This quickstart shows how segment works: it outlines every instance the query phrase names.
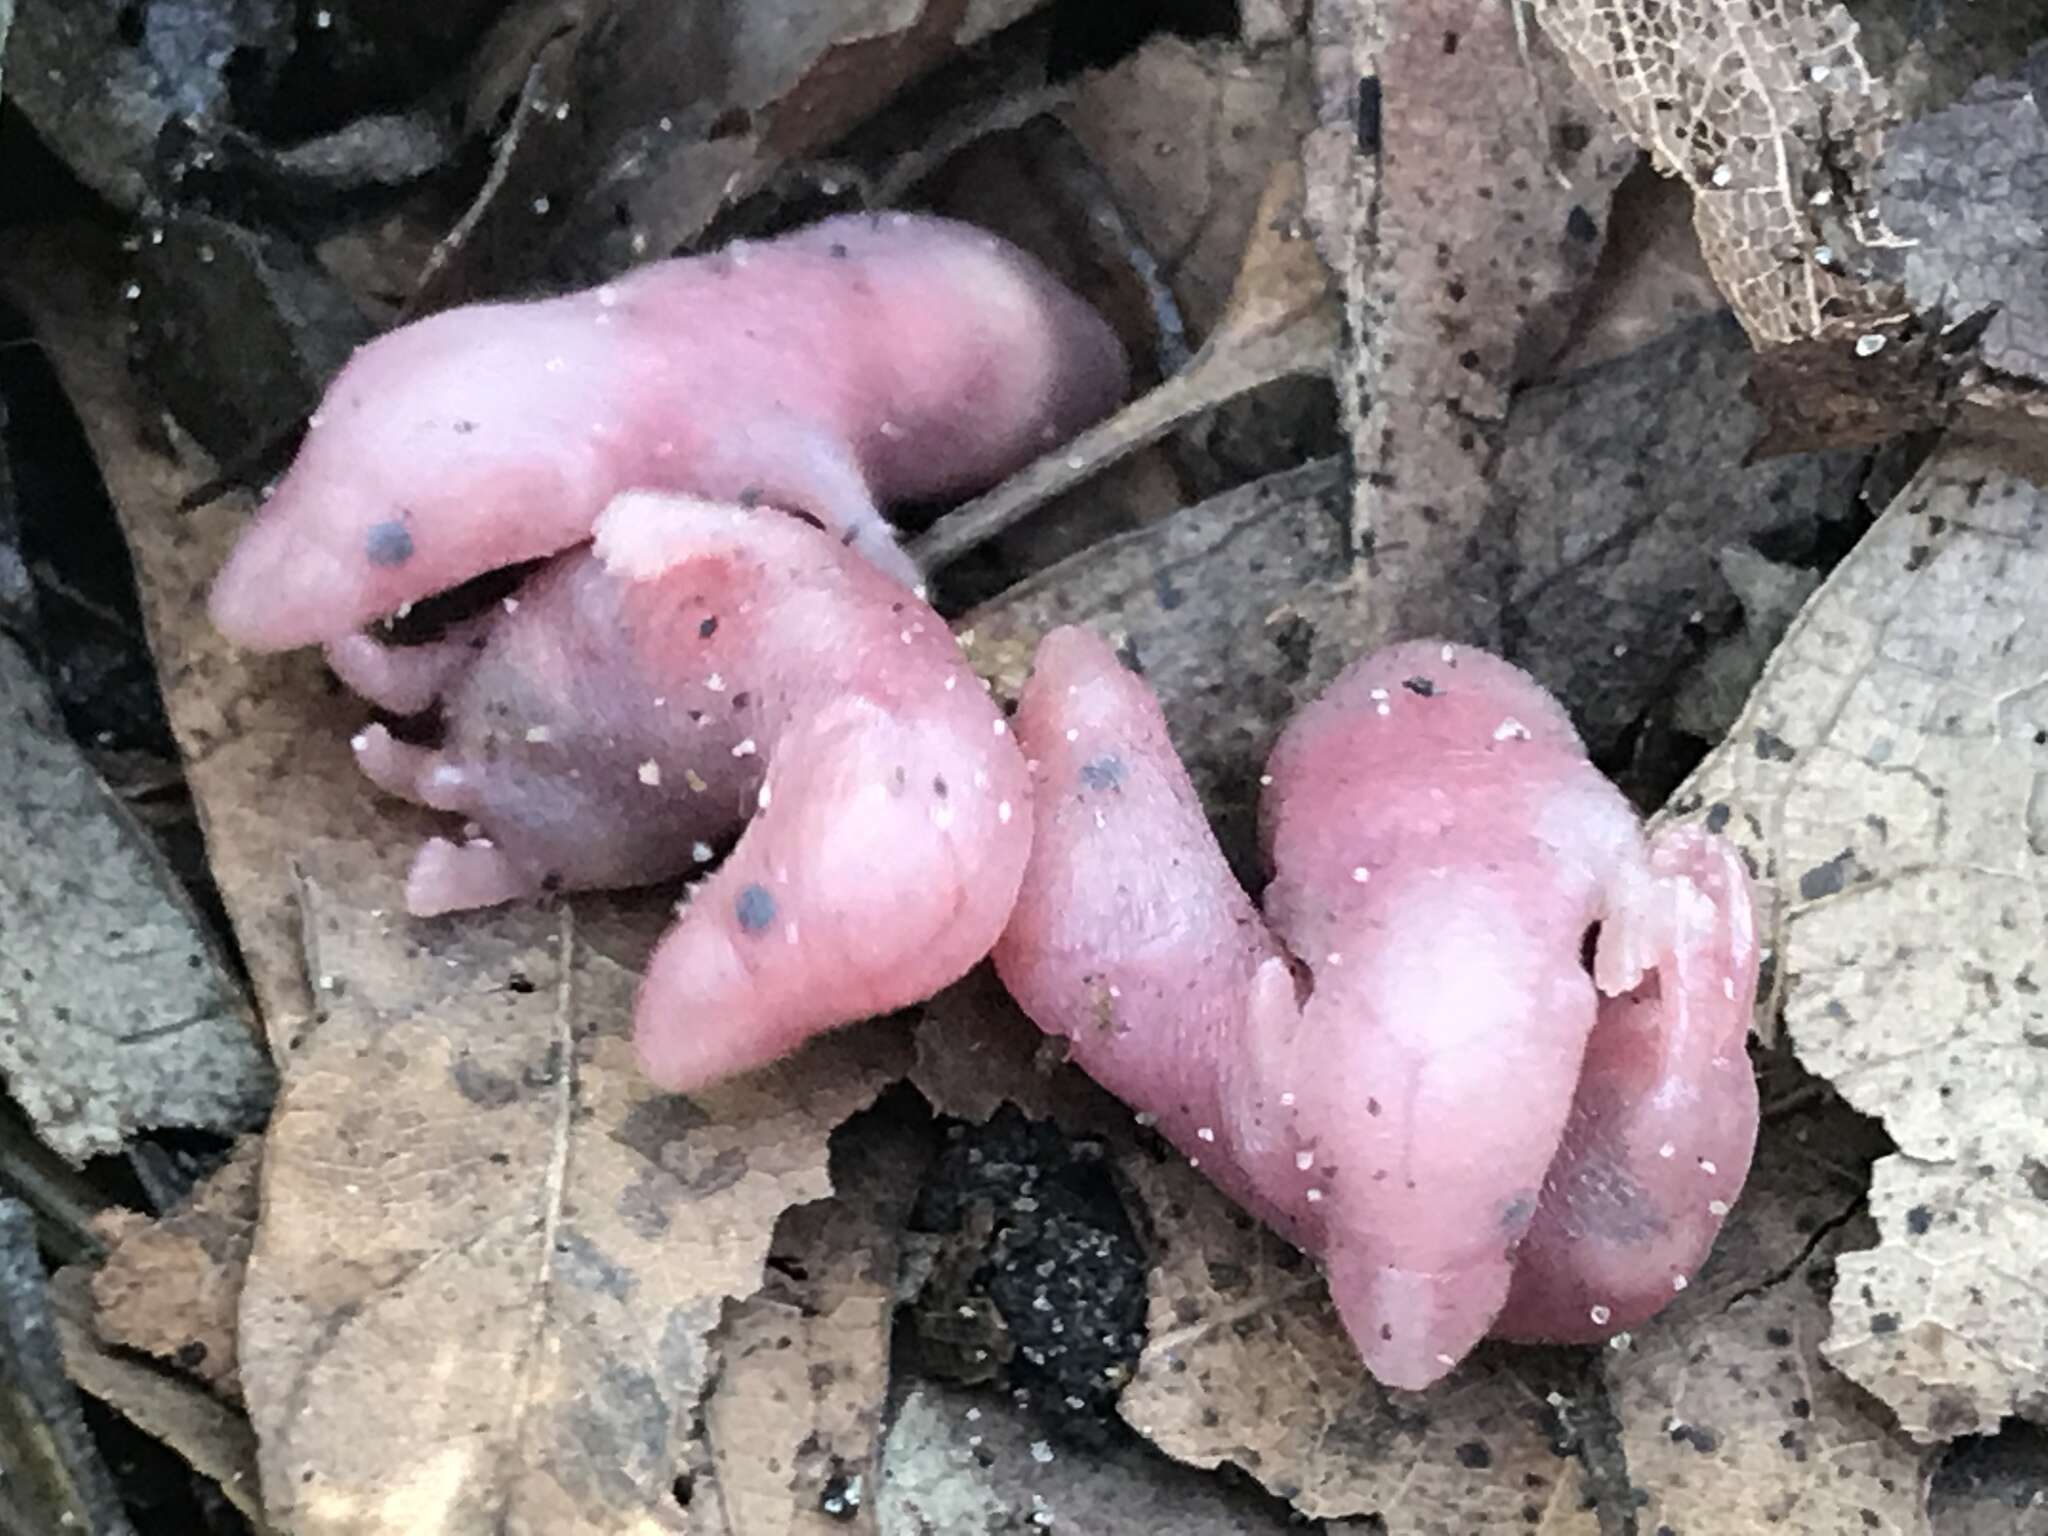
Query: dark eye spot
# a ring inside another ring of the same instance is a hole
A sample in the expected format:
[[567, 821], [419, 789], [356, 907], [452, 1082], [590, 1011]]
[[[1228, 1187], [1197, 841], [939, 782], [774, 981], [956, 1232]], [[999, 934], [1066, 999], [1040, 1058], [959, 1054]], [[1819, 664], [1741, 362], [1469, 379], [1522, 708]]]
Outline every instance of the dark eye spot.
[[735, 903], [735, 915], [743, 932], [757, 933], [763, 930], [774, 920], [776, 909], [774, 897], [766, 888], [758, 884], [750, 884], [741, 891]]
[[702, 620], [698, 627], [699, 638], [709, 638], [716, 633], [719, 621], [716, 616], [710, 616]]
[[403, 522], [396, 520], [389, 520], [372, 525], [367, 531], [365, 537], [365, 553], [371, 564], [378, 567], [389, 568], [403, 565], [414, 553], [413, 539]]
[[1081, 781], [1088, 789], [1100, 791], [1116, 788], [1120, 784], [1125, 767], [1115, 755], [1105, 755], [1083, 765], [1080, 770]]

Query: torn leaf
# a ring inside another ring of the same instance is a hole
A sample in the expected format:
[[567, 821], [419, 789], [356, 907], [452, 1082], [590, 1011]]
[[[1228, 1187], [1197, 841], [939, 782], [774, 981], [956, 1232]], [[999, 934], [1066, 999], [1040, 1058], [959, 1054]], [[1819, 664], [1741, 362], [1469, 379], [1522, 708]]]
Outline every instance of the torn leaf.
[[[1758, 873], [1759, 927], [1776, 989], [1761, 1017], [1781, 1016], [1799, 1060], [1886, 1128], [1906, 1161], [1880, 1178], [1884, 1243], [1845, 1265], [1855, 1289], [1838, 1293], [1833, 1359], [1920, 1433], [1954, 1435], [2042, 1405], [2030, 1384], [2048, 1359], [2037, 1311], [2017, 1322], [2008, 1249], [2016, 1234], [1995, 1216], [2048, 1159], [2048, 1052], [2039, 894], [2048, 850], [2048, 795], [2041, 757], [2048, 730], [2043, 594], [2048, 592], [2048, 494], [1955, 450], [1932, 459], [1800, 614], [1733, 732], [1673, 801], [1680, 814], [1703, 814], [1745, 847]], [[1980, 1215], [1937, 1239], [1984, 1298], [1927, 1291], [1926, 1254], [1910, 1211]], [[1904, 1356], [1872, 1339], [1879, 1315], [1920, 1331]], [[1903, 1221], [1895, 1211], [1903, 1188], [1914, 1190]]]

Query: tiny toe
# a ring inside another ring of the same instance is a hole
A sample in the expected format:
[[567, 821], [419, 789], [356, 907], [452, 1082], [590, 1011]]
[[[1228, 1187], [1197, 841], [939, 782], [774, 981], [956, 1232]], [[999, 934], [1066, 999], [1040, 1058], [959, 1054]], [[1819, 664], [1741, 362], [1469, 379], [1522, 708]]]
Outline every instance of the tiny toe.
[[449, 682], [474, 652], [466, 636], [458, 635], [420, 646], [389, 646], [358, 631], [326, 643], [325, 656], [330, 669], [354, 693], [396, 714], [417, 714], [433, 706]]
[[424, 917], [502, 904], [532, 895], [536, 888], [533, 882], [516, 869], [499, 849], [482, 839], [461, 845], [435, 837], [423, 843], [407, 875], [406, 904], [412, 915]]
[[422, 784], [438, 762], [439, 754], [429, 749], [400, 742], [381, 724], [372, 724], [357, 734], [350, 743], [359, 768], [376, 786], [389, 794], [416, 804], [430, 804], [423, 793]]

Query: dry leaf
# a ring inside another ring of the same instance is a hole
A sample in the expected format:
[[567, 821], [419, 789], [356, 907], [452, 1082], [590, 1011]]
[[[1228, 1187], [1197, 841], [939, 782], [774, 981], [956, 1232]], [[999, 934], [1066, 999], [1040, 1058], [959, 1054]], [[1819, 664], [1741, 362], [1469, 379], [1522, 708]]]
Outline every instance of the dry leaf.
[[[1743, 464], [1757, 416], [1742, 397], [1751, 355], [1732, 323], [1706, 320], [1671, 340], [1521, 396], [1490, 490], [1502, 529], [1486, 564], [1517, 618], [1507, 651], [1565, 698], [1597, 752], [1612, 753], [1716, 633], [1737, 623], [1738, 602], [1718, 569], [1720, 547], [1845, 510], [1854, 496], [1856, 463], [1843, 455]], [[1370, 642], [1363, 596], [1345, 572], [1342, 467], [1328, 461], [1272, 477], [1121, 537], [1027, 580], [968, 617], [963, 637], [971, 659], [1005, 697], [1020, 687], [1039, 637], [1059, 623], [1091, 623], [1119, 640], [1152, 682], [1227, 852], [1249, 871], [1253, 777], [1281, 724]]]
[[1304, 189], [1300, 168], [1289, 161], [1275, 167], [1261, 199], [1225, 312], [1199, 351], [1180, 372], [989, 491], [940, 518], [907, 545], [922, 570], [934, 571], [1101, 471], [1165, 437], [1182, 424], [1277, 380], [1323, 371], [1335, 340], [1335, 316], [1329, 301], [1329, 277], [1300, 219]]
[[86, 236], [21, 252], [3, 268], [87, 423], [136, 556], [146, 614], [218, 876], [287, 1073], [264, 1156], [264, 1211], [242, 1303], [241, 1368], [273, 1509], [303, 1532], [462, 1529], [499, 1515], [549, 1530], [615, 1530], [683, 1519], [670, 1494], [706, 1379], [709, 1334], [726, 1299], [752, 1294], [780, 1211], [825, 1194], [828, 1133], [900, 1071], [905, 1042], [890, 1029], [843, 1034], [780, 1069], [692, 1101], [657, 1095], [637, 1078], [626, 1034], [633, 974], [667, 906], [593, 899], [551, 914], [528, 907], [427, 924], [399, 916], [401, 871], [421, 820], [382, 801], [352, 772], [336, 687], [309, 656], [253, 662], [232, 653], [206, 629], [200, 597], [238, 523], [238, 509], [209, 504], [180, 524], [171, 509], [213, 470], [196, 449], [156, 440], [119, 363], [120, 316]]
[[1913, 241], [1904, 258], [1906, 297], [1915, 309], [1964, 316], [1995, 307], [1976, 354], [1993, 371], [2038, 384], [2048, 383], [2048, 264], [2042, 260], [2042, 242], [2048, 235], [2048, 115], [2026, 81], [1984, 81], [1959, 102], [1892, 133], [1877, 178], [1884, 214], [1901, 238]]
[[[1371, 586], [1374, 635], [1435, 630], [1498, 647], [1505, 595], [1469, 566], [1480, 545], [1496, 536], [1489, 496], [1513, 387], [1555, 354], [1567, 334], [1578, 293], [1596, 268], [1609, 200], [1636, 152], [1608, 128], [1553, 58], [1522, 45], [1510, 7], [1459, 0], [1321, 0], [1316, 9], [1328, 125], [1311, 156], [1312, 198], [1345, 288], [1346, 345], [1337, 376], [1357, 479], [1351, 533]], [[1338, 123], [1354, 136], [1339, 156]]]
[[151, 1353], [175, 1364], [230, 1400], [239, 1401], [238, 1309], [258, 1212], [257, 1179], [262, 1157], [262, 1139], [250, 1136], [239, 1143], [230, 1159], [196, 1188], [184, 1206], [155, 1222], [129, 1215], [112, 1238], [109, 1255], [91, 1278], [94, 1330], [105, 1344]]
[[1826, 0], [1672, 0], [1530, 0], [1530, 9], [1592, 96], [1648, 152], [1661, 172], [1680, 178], [1694, 193], [1695, 218], [1706, 260], [1753, 340], [1762, 348], [1854, 333], [1895, 315], [1896, 301], [1862, 276], [1868, 253], [1886, 241], [1866, 179], [1879, 147], [1886, 106], [1856, 46], [1856, 24], [1844, 7]]
[[69, 738], [32, 662], [11, 640], [0, 634], [0, 779], [10, 790], [0, 821], [0, 926], [11, 960], [0, 972], [0, 1076], [49, 1144], [74, 1161], [118, 1150], [127, 1136], [147, 1127], [182, 1126], [232, 1133], [260, 1125], [274, 1088], [274, 1073], [258, 1045], [248, 1007], [189, 897], [161, 854]]
[[1385, 1536], [1501, 1529], [1527, 1522], [1539, 1529], [1590, 1536], [1601, 1527], [1583, 1503], [1577, 1465], [1561, 1441], [1550, 1397], [1579, 1385], [1576, 1364], [1557, 1352], [1484, 1348], [1437, 1389], [1425, 1394], [1391, 1392], [1371, 1380], [1336, 1315], [1315, 1266], [1233, 1207], [1194, 1170], [1172, 1154], [1133, 1147], [1119, 1163], [1149, 1213], [1153, 1264], [1147, 1343], [1119, 1411], [1137, 1430], [1174, 1457], [1206, 1468], [1233, 1462], [1309, 1517], [1377, 1516]]
[[1643, 1491], [1637, 1529], [1694, 1532], [1880, 1533], [1884, 1536], [1922, 1536], [1929, 1531], [1926, 1483], [1933, 1459], [1898, 1431], [1883, 1411], [1822, 1359], [1830, 1266], [1844, 1250], [1869, 1236], [1861, 1211], [1864, 1170], [1883, 1138], [1831, 1101], [1802, 1110], [1768, 1114], [1754, 1170], [1707, 1266], [1683, 1295], [1635, 1335], [1626, 1349], [1605, 1351], [1604, 1377], [1631, 1483]]
[[571, 912], [518, 908], [454, 922], [418, 922], [396, 915], [396, 880], [383, 893], [394, 910], [370, 911], [312, 873], [301, 891], [311, 965], [322, 984], [324, 1015], [300, 1043], [265, 1149], [263, 1218], [243, 1300], [242, 1370], [272, 1512], [301, 1533], [470, 1531], [510, 1526], [561, 1533], [682, 1529], [684, 1516], [671, 1492], [713, 1363], [707, 1339], [726, 1301], [754, 1293], [781, 1212], [830, 1193], [825, 1156], [830, 1131], [900, 1072], [901, 1037], [884, 1025], [839, 1033], [769, 1071], [688, 1098], [656, 1092], [636, 1071], [628, 1023], [638, 954], [613, 931], [602, 954], [580, 937]]
[[832, 1138], [832, 1197], [786, 1211], [775, 1234], [762, 1292], [732, 1308], [717, 1336], [717, 1380], [703, 1407], [719, 1515], [729, 1536], [823, 1536], [836, 1531], [873, 1531], [901, 1238], [928, 1159], [925, 1130], [885, 1107], [851, 1121]]
[[50, 1289], [66, 1372], [81, 1390], [107, 1404], [152, 1438], [171, 1448], [198, 1472], [216, 1482], [229, 1502], [248, 1520], [253, 1536], [264, 1536], [272, 1528], [265, 1522], [256, 1469], [256, 1438], [247, 1420], [201, 1387], [138, 1362], [121, 1351], [104, 1346], [95, 1334], [88, 1273], [75, 1267], [53, 1276]]
[[827, 147], [916, 77], [1033, 10], [1042, 0], [794, 0], [742, 5], [677, 7], [668, 0], [529, 0], [508, 12], [481, 54], [469, 115], [477, 128], [506, 129], [498, 169], [466, 230], [462, 249], [443, 264], [422, 302], [431, 307], [509, 290], [543, 274], [589, 281], [688, 245], [720, 211], [762, 187], [789, 161]]
[[[1046, 1438], [1041, 1423], [997, 1393], [967, 1391], [925, 1381], [912, 1389], [900, 1405], [889, 1433], [878, 1511], [884, 1536], [1005, 1536], [1042, 1529], [1063, 1536], [1130, 1536], [1130, 1532], [1192, 1536], [1281, 1536], [1304, 1528], [1255, 1494], [1173, 1464], [1134, 1443], [1120, 1442], [1102, 1451], [1079, 1454]], [[1367, 1536], [1368, 1527], [1318, 1526], [1325, 1536]]]
[[[2048, 734], [2042, 594], [2048, 591], [2048, 494], [1956, 452], [1929, 462], [1794, 623], [1728, 743], [1707, 760], [1674, 804], [1743, 842], [1759, 872], [1760, 926], [1786, 1028], [1801, 1061], [1889, 1131], [1906, 1166], [1882, 1172], [1883, 1246], [1850, 1261], [1830, 1354], [1845, 1371], [1889, 1403], [1912, 1432], [1929, 1437], [1993, 1428], [2003, 1415], [2038, 1408], [2046, 1309], [2007, 1250], [2022, 1237], [2036, 1170], [2048, 1164], [2048, 1125], [2038, 1111], [2048, 1087], [2039, 900], [2048, 830], [2040, 755]], [[1927, 1261], [1939, 1252], [1967, 1277], [1931, 1283]], [[1955, 1214], [1962, 1226], [1915, 1232], [1922, 1207], [1929, 1222]]]
[[1299, 59], [1291, 50], [1251, 54], [1223, 41], [1196, 42], [1161, 34], [1112, 68], [1083, 78], [1063, 116], [1108, 182], [1146, 249], [1160, 254], [1162, 271], [1197, 343], [1208, 335], [1224, 314], [1273, 166], [1296, 158], [1311, 117]]

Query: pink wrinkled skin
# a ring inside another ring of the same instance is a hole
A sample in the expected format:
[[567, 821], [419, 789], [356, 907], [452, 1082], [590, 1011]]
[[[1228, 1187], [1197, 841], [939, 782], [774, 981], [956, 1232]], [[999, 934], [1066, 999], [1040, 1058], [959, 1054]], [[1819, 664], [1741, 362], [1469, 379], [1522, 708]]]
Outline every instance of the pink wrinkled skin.
[[[410, 868], [406, 902], [418, 916], [496, 904], [547, 890], [638, 885], [709, 867], [731, 834], [746, 829], [654, 953], [637, 1002], [636, 1043], [651, 1078], [681, 1090], [775, 1059], [820, 1030], [920, 1001], [984, 957], [1009, 913], [1029, 849], [1029, 783], [1020, 754], [942, 620], [908, 589], [917, 575], [879, 511], [883, 503], [979, 490], [1105, 413], [1125, 391], [1126, 358], [1104, 321], [1022, 252], [966, 224], [894, 214], [834, 218], [775, 240], [648, 266], [602, 288], [539, 302], [469, 306], [407, 326], [362, 348], [332, 383], [296, 460], [217, 578], [209, 612], [227, 638], [258, 651], [318, 644], [353, 691], [402, 716], [439, 708], [444, 739], [430, 750], [373, 724], [353, 744], [365, 774], [391, 793], [461, 817], [464, 840], [429, 839]], [[489, 571], [549, 557], [513, 596], [427, 645], [387, 648], [362, 627]]]
[[620, 497], [599, 519], [593, 544], [547, 564], [483, 632], [480, 646], [455, 640], [443, 695], [444, 743], [438, 750], [404, 744], [374, 725], [354, 741], [363, 770], [386, 790], [474, 823], [469, 841], [429, 840], [411, 867], [406, 901], [416, 915], [487, 905], [553, 889], [634, 886], [712, 862], [715, 844], [745, 824], [736, 846], [690, 899], [652, 957], [635, 1012], [642, 1066], [661, 1085], [685, 1090], [780, 1057], [817, 1032], [916, 1002], [966, 973], [990, 948], [1010, 911], [1028, 855], [1030, 781], [1018, 749], [941, 617], [835, 538], [783, 513], [635, 493]]
[[1483, 1338], [1594, 1341], [1646, 1320], [1686, 1286], [1747, 1177], [1759, 1111], [1744, 1044], [1758, 978], [1747, 876], [1730, 846], [1694, 828], [1672, 828], [1647, 845], [1631, 808], [1587, 760], [1569, 718], [1531, 678], [1489, 654], [1430, 641], [1396, 646], [1362, 659], [1291, 723], [1273, 753], [1261, 817], [1271, 879], [1262, 917], [1229, 874], [1148, 691], [1093, 634], [1069, 628], [1046, 637], [1014, 725], [1039, 777], [1035, 844], [1015, 910], [994, 955], [1002, 980], [1040, 1027], [1066, 1038], [1079, 1065], [1140, 1111], [1232, 1197], [1324, 1262], [1334, 1302], [1367, 1365], [1383, 1383], [1412, 1390], [1441, 1378]]
[[937, 218], [892, 214], [835, 217], [773, 240], [650, 265], [603, 287], [543, 301], [465, 306], [411, 324], [363, 346], [331, 384], [296, 460], [220, 575], [209, 602], [214, 624], [233, 642], [266, 651], [334, 641], [402, 607], [492, 569], [550, 555], [585, 541], [604, 506], [626, 489], [671, 490], [714, 501], [762, 502], [808, 513], [908, 583], [917, 578], [877, 507], [983, 488], [1110, 410], [1127, 386], [1125, 355], [1104, 321], [1022, 252], [973, 227]]

